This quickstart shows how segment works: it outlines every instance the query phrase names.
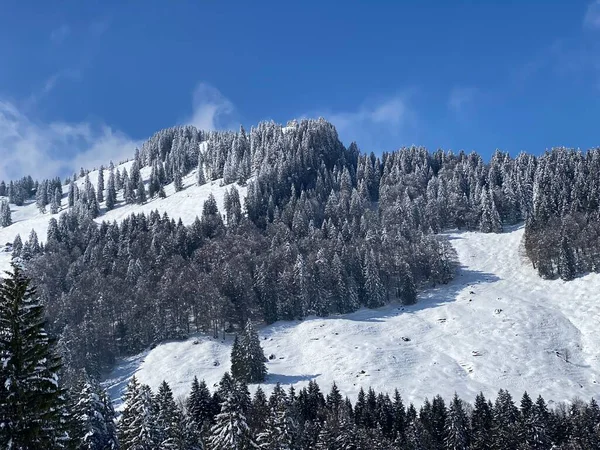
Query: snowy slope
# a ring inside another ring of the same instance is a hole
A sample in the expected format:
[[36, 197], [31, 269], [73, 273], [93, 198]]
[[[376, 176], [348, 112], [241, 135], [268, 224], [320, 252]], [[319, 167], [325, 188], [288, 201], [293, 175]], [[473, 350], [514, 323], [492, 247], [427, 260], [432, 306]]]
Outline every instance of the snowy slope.
[[[180, 218], [185, 225], [191, 224], [197, 216], [201, 215], [203, 205], [210, 193], [214, 195], [220, 211], [224, 213], [223, 200], [225, 191], [231, 185], [221, 186], [221, 180], [216, 180], [200, 186], [196, 186], [196, 172], [195, 170], [182, 180], [184, 187], [183, 191], [175, 192], [173, 184], [165, 186], [166, 198], [162, 199], [155, 197], [143, 205], [126, 205], [122, 200], [122, 191], [118, 195], [118, 203], [115, 209], [107, 212], [102, 202], [101, 206], [101, 215], [95, 220], [98, 222], [115, 220], [119, 222], [134, 213], [148, 213], [157, 209], [161, 214], [165, 212], [172, 218], [176, 220]], [[10, 253], [2, 251], [6, 243], [12, 243], [18, 233], [25, 242], [33, 228], [36, 232], [40, 241], [45, 243], [49, 219], [54, 216], [56, 218], [68, 209], [67, 186], [62, 188], [64, 193], [61, 204], [61, 210], [58, 214], [40, 213], [34, 201], [30, 201], [23, 206], [19, 207], [11, 204], [12, 219], [13, 223], [10, 227], [0, 228], [0, 273], [9, 268], [11, 259]], [[89, 173], [90, 182], [96, 189], [98, 177], [98, 170]], [[150, 176], [151, 169], [147, 167], [141, 170], [141, 175], [146, 184]], [[248, 188], [236, 185], [242, 200], [245, 196]], [[129, 173], [132, 162], [127, 162], [119, 166], [121, 172], [125, 167]], [[104, 173], [105, 187], [110, 172], [105, 169]], [[76, 181], [81, 189], [84, 185], [84, 177]]]
[[[422, 293], [417, 305], [405, 308], [394, 306], [326, 318], [311, 318], [302, 322], [278, 322], [259, 331], [266, 355], [275, 354], [275, 359], [268, 362], [269, 376], [264, 388], [269, 392], [277, 382], [287, 385], [304, 386], [313, 378], [326, 391], [335, 380], [343, 394], [355, 399], [360, 387], [372, 386], [378, 391], [392, 391], [397, 387], [407, 400], [417, 402], [437, 394], [449, 399], [455, 392], [471, 402], [479, 391], [493, 397], [501, 387], [508, 389], [517, 397], [525, 390], [534, 395], [542, 394], [548, 401], [570, 400], [577, 396], [588, 399], [593, 396], [600, 399], [600, 336], [597, 331], [600, 318], [600, 275], [593, 274], [568, 282], [541, 280], [519, 250], [524, 229], [518, 228], [503, 234], [483, 234], [472, 232], [456, 232], [449, 235], [462, 265], [454, 282]], [[105, 381], [110, 393], [117, 402], [132, 373], [155, 390], [163, 379], [169, 382], [176, 396], [185, 396], [195, 375], [213, 387], [229, 367], [230, 337], [224, 342], [203, 335], [181, 342], [165, 343], [148, 352], [123, 361]]]

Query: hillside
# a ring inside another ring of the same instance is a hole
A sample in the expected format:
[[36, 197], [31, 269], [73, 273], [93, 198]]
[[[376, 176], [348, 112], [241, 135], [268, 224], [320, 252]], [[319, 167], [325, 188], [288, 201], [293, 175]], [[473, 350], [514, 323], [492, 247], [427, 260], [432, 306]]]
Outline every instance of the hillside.
[[[269, 391], [277, 384], [303, 386], [314, 379], [327, 391], [334, 380], [345, 395], [355, 399], [360, 387], [372, 386], [378, 391], [390, 392], [397, 387], [407, 400], [419, 403], [426, 397], [432, 398], [437, 393], [448, 399], [456, 392], [467, 401], [472, 401], [479, 390], [492, 397], [501, 387], [516, 393], [526, 390], [535, 397], [539, 394], [553, 401], [598, 397], [600, 358], [597, 351], [600, 341], [596, 331], [600, 313], [600, 306], [593, 301], [600, 287], [600, 274], [591, 274], [570, 282], [540, 279], [522, 255], [523, 227], [500, 234], [486, 234], [475, 232], [454, 232], [447, 235], [457, 252], [461, 265], [455, 282], [422, 292], [416, 305], [407, 307], [390, 306], [327, 318], [310, 318], [301, 322], [278, 322], [259, 331], [266, 355], [276, 356], [267, 364], [270, 374], [264, 387]], [[224, 342], [199, 334], [185, 341], [165, 343], [148, 352], [123, 360], [104, 383], [111, 395], [117, 402], [128, 379], [135, 373], [139, 380], [155, 389], [166, 379], [177, 397], [187, 395], [193, 377], [204, 378], [212, 387], [229, 368], [230, 337]]]
[[[222, 180], [215, 180], [198, 187], [196, 183], [196, 169], [182, 179], [184, 190], [176, 192], [172, 183], [165, 186], [166, 198], [162, 199], [158, 197], [151, 198], [148, 202], [142, 205], [134, 204], [125, 204], [123, 200], [123, 193], [119, 191], [118, 198], [119, 203], [115, 209], [107, 211], [104, 203], [100, 204], [102, 214], [94, 220], [99, 223], [103, 221], [115, 221], [120, 222], [132, 214], [147, 213], [157, 210], [162, 214], [166, 212], [170, 217], [177, 219], [181, 218], [184, 225], [190, 225], [201, 213], [203, 204], [211, 192], [214, 195], [220, 210], [223, 210], [223, 194], [230, 185], [222, 185]], [[24, 241], [28, 237], [31, 230], [35, 230], [41, 243], [45, 242], [48, 226], [48, 222], [52, 216], [56, 218], [68, 210], [67, 193], [66, 185], [61, 202], [61, 211], [57, 214], [41, 213], [36, 205], [35, 200], [31, 200], [22, 206], [11, 205], [13, 224], [5, 228], [0, 227], [0, 273], [10, 268], [11, 255], [10, 251], [2, 251], [7, 243], [12, 243], [18, 233]], [[140, 172], [146, 186], [150, 176], [150, 167], [144, 167]], [[90, 182], [96, 186], [98, 177], [98, 170], [89, 172]], [[242, 198], [246, 196], [246, 186], [236, 186]], [[130, 170], [132, 162], [126, 162], [117, 168]], [[77, 180], [77, 184], [81, 189], [84, 185], [84, 178]], [[109, 171], [105, 169], [104, 174], [106, 180], [109, 175]]]

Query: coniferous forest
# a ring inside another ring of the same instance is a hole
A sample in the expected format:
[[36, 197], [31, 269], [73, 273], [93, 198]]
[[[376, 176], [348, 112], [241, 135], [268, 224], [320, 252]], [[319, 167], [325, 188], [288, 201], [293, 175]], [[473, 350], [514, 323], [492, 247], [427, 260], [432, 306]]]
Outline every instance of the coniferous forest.
[[392, 395], [361, 389], [355, 403], [344, 397], [335, 384], [326, 395], [314, 380], [296, 393], [293, 387], [286, 391], [278, 383], [268, 398], [259, 385], [252, 397], [245, 381], [263, 381], [253, 378], [256, 373], [264, 379], [264, 356], [260, 347], [252, 349], [256, 335], [250, 322], [243, 331], [241, 359], [235, 358], [236, 348], [232, 349], [232, 375], [226, 373], [212, 393], [205, 382], [195, 378], [186, 399], [175, 399], [169, 385], [163, 381], [156, 393], [132, 377], [124, 396], [125, 406], [117, 423], [112, 404], [98, 382], [82, 371], [70, 387], [61, 388], [58, 381], [60, 362], [55, 345], [45, 332], [42, 307], [34, 289], [16, 265], [13, 272], [0, 286], [0, 305], [2, 333], [0, 339], [1, 374], [4, 381], [0, 386], [0, 446], [9, 449], [118, 449], [128, 450], [179, 449], [184, 450], [299, 449], [441, 449], [592, 449], [600, 447], [600, 408], [593, 398], [589, 403], [578, 400], [569, 405], [560, 404], [554, 408], [549, 407], [541, 396], [534, 400], [525, 392], [517, 405], [508, 391], [500, 390], [495, 399], [487, 399], [480, 393], [472, 406], [459, 398], [445, 399], [437, 396], [421, 405], [405, 404], [398, 390]]
[[[370, 392], [353, 405], [332, 392], [325, 398], [314, 383], [307, 392], [287, 393], [278, 389], [274, 399], [250, 399], [243, 382], [261, 380], [242, 366], [231, 369], [248, 376], [224, 381], [217, 392], [202, 394], [210, 399], [210, 411], [190, 425], [190, 407], [175, 404], [167, 384], [155, 393], [132, 382], [118, 433], [112, 424], [113, 411], [96, 380], [120, 357], [133, 354], [166, 340], [184, 338], [192, 333], [237, 333], [250, 346], [248, 325], [352, 312], [362, 307], [375, 308], [393, 302], [414, 304], [421, 289], [452, 280], [456, 264], [454, 253], [442, 232], [455, 228], [494, 233], [521, 222], [525, 224], [524, 252], [541, 277], [570, 280], [587, 272], [600, 272], [600, 150], [578, 151], [558, 147], [539, 156], [522, 153], [515, 158], [498, 150], [488, 163], [475, 153], [430, 152], [416, 146], [378, 155], [361, 153], [355, 142], [345, 148], [332, 125], [322, 119], [289, 122], [285, 127], [266, 121], [246, 132], [203, 132], [189, 126], [161, 130], [144, 143], [127, 166], [109, 164], [93, 186], [85, 169], [66, 179], [34, 180], [30, 177], [0, 183], [0, 227], [12, 224], [10, 206], [34, 200], [41, 212], [58, 212], [64, 194], [70, 209], [50, 221], [44, 245], [34, 231], [12, 242], [13, 258], [21, 269], [11, 282], [24, 284], [18, 289], [5, 280], [1, 299], [6, 312], [32, 314], [41, 351], [47, 352], [42, 379], [55, 379], [49, 416], [59, 430], [71, 423], [78, 408], [98, 408], [101, 412], [78, 416], [106, 418], [86, 431], [50, 435], [32, 428], [33, 448], [50, 438], [56, 444], [100, 426], [104, 443], [81, 448], [115, 448], [117, 433], [123, 448], [193, 448], [203, 442], [210, 448], [291, 448], [510, 448], [516, 435], [531, 448], [595, 448], [578, 443], [598, 438], [598, 407], [593, 401], [553, 410], [524, 396], [519, 409], [506, 392], [501, 392], [493, 405], [482, 398], [472, 407], [456, 398], [425, 403], [419, 410], [401, 407], [401, 399]], [[202, 206], [201, 214], [190, 226], [158, 212], [132, 215], [121, 222], [100, 222], [104, 211], [165, 196], [164, 186], [172, 183], [176, 191], [184, 189], [183, 179], [192, 173], [198, 185], [216, 181], [229, 185], [221, 212], [212, 196]], [[14, 329], [7, 314], [1, 329], [4, 362], [18, 352]], [[40, 331], [41, 308], [9, 306], [24, 291], [44, 308], [45, 332]], [[23, 434], [5, 425], [4, 441], [20, 449], [14, 436]], [[4, 383], [3, 402], [17, 389], [17, 384]], [[69, 398], [68, 392], [87, 393], [85, 398]], [[129, 443], [143, 434], [146, 443]], [[47, 419], [30, 419], [41, 427]], [[345, 444], [331, 438], [346, 435]], [[242, 439], [235, 447], [227, 439]], [[240, 187], [248, 190], [243, 200]]]

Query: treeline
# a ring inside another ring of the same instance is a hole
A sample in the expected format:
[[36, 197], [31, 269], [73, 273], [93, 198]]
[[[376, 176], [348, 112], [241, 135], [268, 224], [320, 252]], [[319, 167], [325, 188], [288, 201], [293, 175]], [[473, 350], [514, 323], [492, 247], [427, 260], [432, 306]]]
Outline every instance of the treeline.
[[126, 404], [119, 426], [121, 449], [154, 448], [231, 450], [252, 448], [301, 450], [306, 449], [349, 450], [393, 449], [464, 450], [500, 449], [504, 450], [589, 449], [600, 448], [600, 409], [594, 398], [588, 403], [576, 399], [571, 405], [561, 404], [550, 409], [540, 395], [535, 401], [525, 392], [517, 406], [508, 391], [500, 390], [495, 400], [488, 400], [480, 392], [472, 406], [455, 395], [451, 400], [435, 396], [432, 401], [426, 400], [418, 409], [412, 404], [406, 405], [397, 389], [393, 395], [361, 390], [353, 404], [334, 384], [325, 396], [314, 380], [298, 391], [292, 387], [286, 392], [278, 383], [268, 398], [259, 385], [252, 397], [245, 384], [237, 382], [226, 373], [212, 394], [205, 383], [194, 378], [189, 396], [178, 405], [168, 384], [164, 381], [156, 394], [133, 378], [124, 397]]

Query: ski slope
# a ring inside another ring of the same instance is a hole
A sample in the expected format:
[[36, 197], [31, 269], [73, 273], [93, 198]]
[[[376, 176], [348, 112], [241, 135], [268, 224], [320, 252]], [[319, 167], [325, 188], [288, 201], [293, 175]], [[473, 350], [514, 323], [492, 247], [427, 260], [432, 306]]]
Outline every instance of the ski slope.
[[[229, 189], [231, 185], [222, 186], [222, 179], [210, 181], [200, 187], [196, 183], [196, 169], [183, 179], [183, 190], [176, 192], [172, 183], [165, 187], [166, 198], [162, 199], [156, 196], [143, 205], [133, 204], [124, 204], [122, 196], [122, 191], [118, 193], [118, 202], [115, 208], [107, 212], [105, 202], [101, 203], [101, 215], [94, 220], [99, 223], [106, 221], [122, 221], [133, 213], [143, 213], [148, 214], [152, 211], [157, 210], [162, 214], [166, 212], [170, 217], [176, 220], [181, 219], [184, 225], [190, 225], [196, 218], [201, 216], [203, 205], [211, 192], [215, 196], [220, 212], [224, 213], [223, 202], [225, 190]], [[0, 228], [0, 274], [10, 268], [11, 253], [5, 250], [5, 244], [12, 243], [19, 233], [23, 241], [27, 240], [31, 230], [35, 230], [41, 243], [45, 242], [50, 218], [58, 219], [59, 215], [68, 210], [68, 186], [64, 186], [60, 211], [53, 215], [49, 213], [49, 205], [46, 213], [40, 213], [33, 199], [20, 207], [11, 204], [12, 226]], [[151, 168], [146, 167], [140, 170], [142, 178], [147, 185], [150, 176]], [[96, 170], [89, 173], [90, 182], [96, 189], [99, 172]], [[247, 187], [236, 185], [242, 200], [246, 197]], [[121, 171], [125, 168], [130, 172], [132, 161], [118, 166]], [[85, 183], [85, 179], [80, 177], [76, 182], [81, 190]], [[109, 175], [109, 170], [104, 170], [105, 188]]]
[[[470, 402], [480, 390], [487, 396], [494, 396], [500, 388], [508, 389], [517, 398], [526, 390], [534, 397], [541, 393], [548, 402], [569, 401], [575, 397], [600, 399], [600, 335], [597, 330], [600, 319], [600, 274], [591, 274], [567, 283], [540, 279], [519, 251], [524, 228], [516, 228], [502, 234], [483, 234], [475, 232], [455, 232], [447, 235], [457, 252], [461, 265], [454, 282], [421, 293], [418, 304], [410, 307], [389, 306], [375, 310], [361, 310], [352, 314], [322, 318], [310, 318], [301, 322], [279, 322], [261, 329], [260, 334], [265, 354], [275, 356], [267, 363], [269, 375], [264, 387], [268, 393], [276, 383], [300, 387], [315, 379], [326, 392], [335, 380], [343, 394], [355, 400], [360, 387], [392, 392], [397, 387], [405, 399], [417, 403], [438, 393], [448, 400], [455, 392]], [[127, 382], [133, 374], [155, 390], [163, 380], [168, 380], [177, 398], [187, 394], [194, 376], [205, 380], [213, 388], [230, 365], [229, 355], [232, 339], [220, 340], [199, 334], [185, 341], [165, 343], [150, 351], [122, 361], [108, 377], [104, 384], [118, 404]]]

